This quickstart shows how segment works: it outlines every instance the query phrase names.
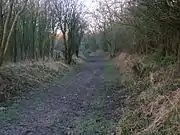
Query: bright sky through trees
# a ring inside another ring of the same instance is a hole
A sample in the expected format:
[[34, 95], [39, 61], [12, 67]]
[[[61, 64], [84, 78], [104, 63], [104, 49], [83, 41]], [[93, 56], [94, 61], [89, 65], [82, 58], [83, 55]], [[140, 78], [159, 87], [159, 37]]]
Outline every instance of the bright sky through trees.
[[96, 6], [96, 2], [93, 0], [83, 0], [84, 3], [87, 8], [91, 11], [95, 10]]

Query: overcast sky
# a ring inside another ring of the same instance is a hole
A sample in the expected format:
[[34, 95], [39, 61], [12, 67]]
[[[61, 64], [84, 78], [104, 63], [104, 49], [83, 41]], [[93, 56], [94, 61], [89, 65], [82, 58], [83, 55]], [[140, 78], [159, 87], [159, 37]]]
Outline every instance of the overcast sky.
[[92, 17], [92, 13], [95, 12], [95, 11], [97, 7], [97, 2], [96, 1], [98, 0], [82, 0], [85, 5], [87, 8], [87, 12], [88, 12], [86, 16], [85, 15], [85, 19], [87, 17], [88, 22], [89, 26], [89, 29], [93, 30], [94, 26], [95, 25], [96, 25], [95, 19]]
[[[97, 7], [97, 2], [96, 4], [95, 0], [81, 0], [84, 4], [86, 7], [88, 11], [86, 12], [91, 12], [95, 11], [95, 10]], [[91, 19], [91, 15], [86, 14], [88, 15], [84, 16], [88, 18], [86, 19], [90, 20], [88, 22], [93, 25], [95, 23], [93, 19], [92, 17]], [[58, 30], [57, 34], [58, 32], [58, 34], [61, 33], [61, 30]]]
[[96, 2], [95, 4], [94, 0], [83, 0], [83, 1], [87, 8], [91, 11], [93, 11], [95, 8]]

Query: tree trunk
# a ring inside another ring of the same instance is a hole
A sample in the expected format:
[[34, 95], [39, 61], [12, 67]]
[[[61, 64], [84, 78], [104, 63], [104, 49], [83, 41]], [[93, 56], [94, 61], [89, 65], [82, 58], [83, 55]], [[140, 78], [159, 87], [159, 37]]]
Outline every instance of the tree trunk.
[[20, 51], [21, 59], [22, 60], [24, 60], [24, 52], [25, 48], [24, 50], [25, 40], [25, 23], [23, 19], [23, 23], [22, 26], [23, 24], [22, 31], [22, 42], [20, 48], [21, 53]]
[[32, 28], [33, 26], [32, 31], [32, 59], [35, 59], [35, 35], [36, 23], [36, 19], [35, 21], [33, 17], [32, 22]]
[[[16, 37], [17, 39], [16, 33], [17, 35], [17, 28], [15, 28], [14, 31], [14, 62], [17, 62], [17, 42]], [[16, 26], [15, 25], [15, 27], [16, 27]]]
[[3, 63], [3, 61], [5, 57], [9, 44], [10, 39], [15, 26], [17, 22], [18, 17], [24, 9], [26, 5], [27, 1], [27, 0], [25, 2], [21, 10], [16, 14], [14, 19], [10, 30], [7, 36], [7, 38], [6, 40], [7, 28], [11, 15], [13, 6], [14, 0], [12, 0], [10, 4], [10, 9], [8, 13], [8, 16], [6, 20], [4, 28], [3, 37], [1, 44], [0, 53], [0, 67]]
[[8, 25], [11, 17], [14, 1], [15, 0], [11, 0], [13, 1], [10, 1], [10, 4], [8, 13], [3, 29], [3, 33], [1, 42], [0, 51], [0, 67], [3, 63], [5, 52], [6, 47], [7, 39], [6, 40], [8, 29]]
[[76, 53], [76, 57], [79, 57], [79, 50], [77, 48]]
[[0, 44], [2, 42], [3, 30], [4, 26], [3, 19], [2, 6], [2, 0], [0, 0]]
[[64, 48], [64, 54], [65, 60], [68, 64], [68, 50], [66, 38], [66, 32], [63, 32], [63, 36]]
[[55, 38], [54, 40], [54, 33], [53, 36], [50, 37], [51, 43], [51, 56], [53, 59], [54, 46], [54, 42]]

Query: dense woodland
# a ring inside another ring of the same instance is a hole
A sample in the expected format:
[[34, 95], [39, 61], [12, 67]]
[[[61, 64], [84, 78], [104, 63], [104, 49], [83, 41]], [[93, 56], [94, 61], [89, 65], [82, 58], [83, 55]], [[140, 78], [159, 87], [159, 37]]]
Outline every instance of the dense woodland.
[[[92, 13], [88, 13], [95, 19], [96, 25], [91, 26], [90, 31], [92, 32], [87, 32], [87, 23], [84, 18], [85, 14], [84, 6], [79, 0], [50, 0], [41, 1], [39, 0], [0, 0], [0, 39], [1, 43], [0, 54], [0, 66], [4, 62], [10, 61], [15, 62], [25, 60], [35, 60], [53, 57], [54, 43], [55, 36], [58, 29], [62, 31], [64, 43], [63, 41], [64, 50], [63, 53], [67, 63], [71, 63], [72, 55], [76, 53], [77, 57], [79, 52], [79, 47], [83, 39], [84, 42], [84, 48], [94, 50], [101, 48], [109, 52], [110, 56], [114, 56], [121, 51], [126, 51], [145, 54], [155, 53], [162, 56], [170, 56], [174, 59], [179, 60], [180, 52], [180, 2], [177, 0], [137, 0], [129, 0], [125, 1], [111, 0], [98, 1], [97, 10]], [[86, 35], [83, 37], [86, 32]]]
[[[5, 62], [10, 61], [14, 62], [28, 60], [32, 60], [47, 59], [53, 57], [54, 43], [55, 37], [58, 29], [62, 32], [64, 41], [64, 54], [66, 62], [70, 64], [72, 56], [75, 52], [78, 56], [78, 51], [81, 40], [83, 36], [85, 27], [86, 27], [86, 23], [82, 17], [84, 15], [83, 10], [83, 4], [77, 0], [50, 0], [52, 1], [46, 0], [42, 1], [38, 0], [0, 0], [0, 66]], [[68, 33], [68, 40], [66, 34], [64, 33]]]
[[[138, 53], [143, 54], [148, 54], [155, 53], [162, 56], [170, 56], [177, 60], [180, 59], [180, 1], [178, 0], [128, 0], [123, 2], [119, 0], [106, 0], [100, 1], [96, 12], [93, 13], [94, 18], [96, 19], [97, 25], [98, 33], [93, 34], [89, 41], [89, 44], [93, 43], [93, 45], [101, 46], [110, 53], [111, 56], [114, 56], [117, 52], [122, 51], [126, 51]], [[93, 37], [97, 44], [94, 44], [92, 39]], [[102, 39], [100, 43], [99, 41], [98, 37]]]

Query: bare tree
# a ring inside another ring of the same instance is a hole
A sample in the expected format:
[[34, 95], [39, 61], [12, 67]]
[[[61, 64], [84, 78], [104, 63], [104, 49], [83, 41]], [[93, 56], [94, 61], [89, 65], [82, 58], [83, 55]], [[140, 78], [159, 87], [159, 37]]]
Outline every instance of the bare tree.
[[[81, 23], [82, 20], [84, 19], [80, 17], [82, 13], [82, 5], [78, 3], [80, 2], [77, 0], [60, 0], [58, 1], [53, 1], [54, 9], [54, 14], [57, 16], [55, 16], [57, 19], [57, 23], [63, 35], [64, 44], [64, 49], [63, 51], [65, 59], [68, 64], [70, 64], [72, 60], [72, 55], [76, 52], [77, 56], [78, 54], [79, 46], [80, 42], [80, 38], [81, 38], [83, 34], [82, 30], [86, 28], [80, 26], [85, 24]], [[78, 33], [82, 32], [81, 33], [81, 34]], [[79, 42], [76, 41], [79, 40]]]
[[3, 28], [2, 43], [1, 41], [0, 52], [0, 65], [2, 65], [4, 59], [7, 51], [10, 39], [16, 23], [20, 14], [22, 13], [26, 6], [28, 0], [25, 0], [23, 5], [21, 9], [19, 10], [15, 16], [11, 27], [9, 33], [7, 29], [7, 28], [11, 17], [13, 8], [14, 0], [10, 0], [9, 3], [9, 7], [8, 14], [6, 19], [5, 24]]

